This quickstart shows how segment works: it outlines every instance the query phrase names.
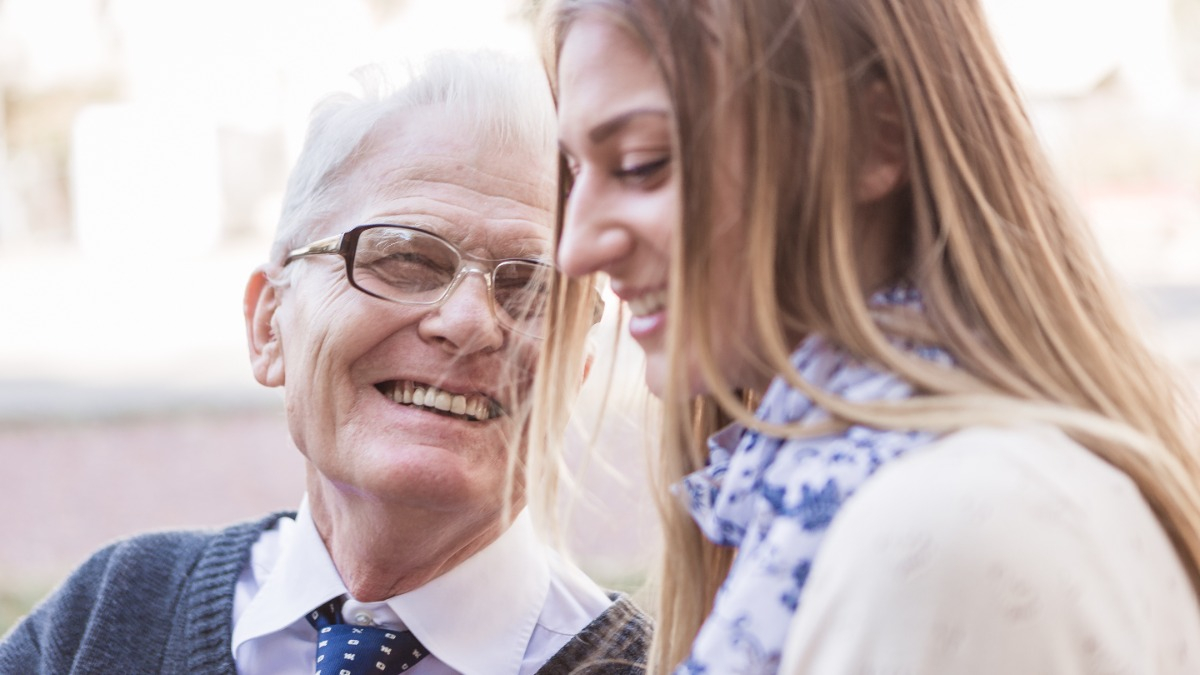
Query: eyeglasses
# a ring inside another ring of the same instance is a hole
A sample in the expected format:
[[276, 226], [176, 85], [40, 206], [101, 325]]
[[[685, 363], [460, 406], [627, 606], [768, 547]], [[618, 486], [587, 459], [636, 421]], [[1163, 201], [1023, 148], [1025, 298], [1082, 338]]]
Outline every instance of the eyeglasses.
[[[493, 314], [502, 325], [526, 336], [540, 338], [544, 335], [543, 316], [549, 300], [552, 266], [540, 261], [525, 259], [486, 260], [466, 255], [454, 245], [437, 235], [411, 226], [387, 224], [371, 224], [356, 227], [342, 234], [322, 239], [290, 252], [284, 261], [284, 266], [296, 259], [310, 255], [337, 254], [344, 259], [348, 281], [356, 289], [377, 298], [402, 304], [433, 307], [444, 302], [467, 274], [477, 271], [485, 280]], [[601, 302], [597, 317], [604, 307]]]

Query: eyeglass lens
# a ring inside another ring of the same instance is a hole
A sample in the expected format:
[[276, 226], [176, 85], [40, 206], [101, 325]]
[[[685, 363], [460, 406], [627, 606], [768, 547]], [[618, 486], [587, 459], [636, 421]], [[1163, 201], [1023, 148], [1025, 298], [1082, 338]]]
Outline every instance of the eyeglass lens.
[[[371, 227], [363, 230], [359, 235], [354, 256], [353, 282], [370, 293], [402, 303], [433, 304], [440, 301], [461, 270], [462, 258], [458, 251], [440, 238], [415, 230], [395, 227]], [[507, 260], [496, 265], [492, 274], [492, 292], [497, 318], [511, 327], [526, 333], [541, 333], [541, 320], [548, 297], [548, 266], [517, 260]]]

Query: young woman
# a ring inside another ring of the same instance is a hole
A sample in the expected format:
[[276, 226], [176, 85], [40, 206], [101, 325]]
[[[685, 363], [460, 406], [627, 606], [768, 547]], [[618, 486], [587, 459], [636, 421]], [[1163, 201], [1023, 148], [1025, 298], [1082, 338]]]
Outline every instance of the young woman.
[[[1084, 226], [1056, 184], [975, 0], [560, 0], [547, 13], [563, 162], [557, 261], [570, 277], [606, 276], [629, 312], [628, 331], [646, 352], [646, 383], [664, 402], [664, 437], [655, 458], [665, 536], [652, 672], [709, 673], [1001, 673], [1200, 673], [1200, 492], [1194, 407], [1138, 336]], [[566, 372], [551, 338], [543, 358], [539, 396], [550, 396]], [[564, 286], [549, 320], [566, 324], [584, 309], [567, 297], [578, 280]]]

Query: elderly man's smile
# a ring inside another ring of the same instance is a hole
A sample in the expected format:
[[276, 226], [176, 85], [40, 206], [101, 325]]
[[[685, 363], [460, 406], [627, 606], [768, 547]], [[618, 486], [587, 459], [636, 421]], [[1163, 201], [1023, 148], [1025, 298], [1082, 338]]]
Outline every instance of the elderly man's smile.
[[430, 384], [408, 380], [395, 380], [375, 384], [376, 388], [386, 397], [399, 404], [421, 408], [445, 415], [471, 421], [484, 421], [504, 415], [504, 411], [500, 404], [486, 394], [478, 393], [459, 393], [442, 389]]

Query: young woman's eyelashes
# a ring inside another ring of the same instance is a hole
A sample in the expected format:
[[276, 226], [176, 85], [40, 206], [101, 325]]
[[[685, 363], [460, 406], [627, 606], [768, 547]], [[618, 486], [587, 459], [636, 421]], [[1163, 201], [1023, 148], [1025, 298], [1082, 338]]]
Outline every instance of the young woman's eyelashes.
[[626, 184], [637, 187], [651, 187], [660, 179], [665, 177], [671, 161], [670, 155], [664, 155], [644, 161], [637, 161], [624, 163], [614, 172], [614, 176]]
[[[645, 189], [655, 187], [668, 176], [672, 158], [669, 153], [659, 155], [642, 155], [626, 158], [610, 171], [611, 176], [625, 186]], [[567, 195], [571, 192], [583, 168], [580, 162], [568, 155], [564, 155], [568, 172], [565, 183]]]

